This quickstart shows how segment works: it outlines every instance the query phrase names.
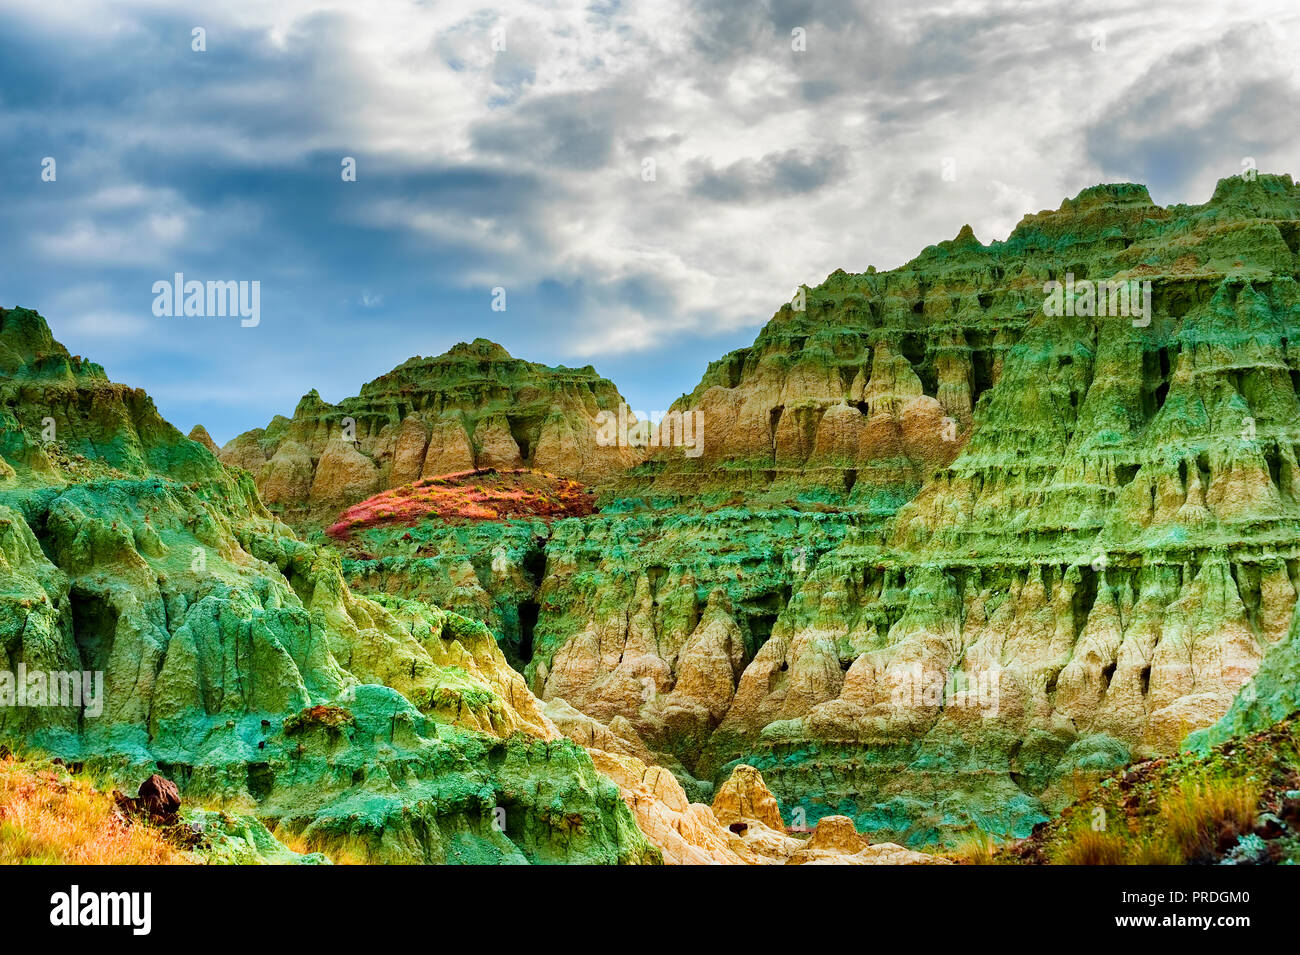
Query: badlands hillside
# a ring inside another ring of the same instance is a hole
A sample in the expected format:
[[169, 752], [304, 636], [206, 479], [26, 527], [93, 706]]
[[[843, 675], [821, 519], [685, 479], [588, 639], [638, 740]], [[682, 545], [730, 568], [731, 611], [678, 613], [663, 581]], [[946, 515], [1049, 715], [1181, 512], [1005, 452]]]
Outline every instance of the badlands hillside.
[[[200, 427], [187, 438], [160, 417], [150, 399], [60, 346], [36, 312], [0, 312], [0, 669], [104, 671], [105, 710], [0, 708], [0, 737], [15, 753], [93, 767], [130, 792], [155, 772], [175, 781], [187, 803], [249, 817], [301, 851], [377, 862], [923, 862], [974, 837], [1035, 840], [1016, 859], [1053, 862], [1062, 822], [1129, 776], [1173, 790], [1241, 739], [1291, 740], [1300, 654], [1295, 615], [1300, 574], [1300, 191], [1286, 175], [1223, 180], [1204, 205], [1158, 207], [1141, 185], [1101, 185], [1022, 221], [1006, 241], [984, 245], [967, 228], [892, 272], [835, 273], [778, 310], [751, 346], [718, 359], [673, 410], [696, 417], [703, 439], [696, 448], [611, 446], [597, 436], [623, 398], [594, 371], [528, 364], [481, 338], [434, 358], [413, 358], [336, 406], [310, 392], [293, 413], [217, 448]], [[1292, 749], [1272, 761], [1256, 795], [1281, 815], [1299, 784]], [[1133, 292], [1114, 314], [1095, 306], [1102, 282]]]
[[[429, 600], [487, 623], [539, 699], [564, 702], [672, 768], [692, 795], [705, 799], [738, 761], [759, 767], [787, 813], [849, 815], [863, 831], [920, 847], [976, 828], [1005, 837], [1023, 836], [1071, 798], [1061, 782], [1176, 750], [1189, 733], [1219, 722], [1270, 651], [1286, 642], [1296, 601], [1300, 532], [1297, 251], [1300, 247], [1300, 193], [1287, 175], [1224, 179], [1204, 205], [1156, 206], [1142, 185], [1101, 185], [1022, 221], [1006, 241], [983, 244], [967, 228], [892, 272], [836, 273], [779, 310], [751, 346], [718, 359], [674, 410], [701, 414], [702, 455], [665, 447], [627, 468], [588, 476], [601, 504], [597, 514], [570, 520], [422, 521], [359, 530], [344, 546], [343, 574], [361, 592]], [[1133, 283], [1128, 314], [1098, 313], [1091, 283]], [[1044, 306], [1049, 282], [1073, 283], [1071, 308]], [[416, 394], [461, 392], [457, 378], [423, 381]], [[470, 381], [494, 374], [487, 362], [455, 372]], [[578, 461], [547, 468], [577, 476]], [[394, 414], [376, 427], [408, 428]]]

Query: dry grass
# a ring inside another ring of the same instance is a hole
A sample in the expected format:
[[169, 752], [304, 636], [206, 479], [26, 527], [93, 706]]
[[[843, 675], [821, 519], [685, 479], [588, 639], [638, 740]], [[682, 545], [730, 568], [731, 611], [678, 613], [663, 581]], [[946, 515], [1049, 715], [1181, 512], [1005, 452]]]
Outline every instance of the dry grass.
[[1070, 865], [1177, 865], [1214, 860], [1221, 848], [1254, 827], [1260, 795], [1259, 786], [1244, 780], [1214, 780], [1200, 783], [1186, 783], [1161, 798], [1156, 831], [1141, 839], [1126, 839], [1120, 834], [1094, 830], [1081, 826], [1070, 831], [1063, 842], [1052, 853], [1052, 862]]
[[1078, 827], [1072, 831], [1069, 838], [1056, 850], [1052, 862], [1061, 865], [1124, 865], [1127, 860], [1127, 847], [1124, 839], [1118, 835], [1085, 827]]
[[975, 830], [962, 837], [951, 853], [952, 857], [963, 864], [974, 865], [994, 865], [994, 853], [996, 846], [994, 841], [990, 835], [982, 830]]
[[1242, 780], [1216, 780], [1202, 783], [1184, 783], [1179, 790], [1162, 798], [1160, 808], [1161, 828], [1183, 861], [1191, 862], [1212, 857], [1221, 841], [1228, 841], [1253, 828], [1261, 791], [1256, 784]]
[[1156, 836], [1143, 841], [1139, 844], [1131, 860], [1133, 865], [1181, 865], [1184, 861], [1180, 853], [1167, 837], [1161, 836]]
[[191, 862], [190, 856], [166, 843], [158, 832], [142, 824], [126, 824], [116, 813], [112, 797], [58, 770], [38, 769], [8, 757], [0, 759], [0, 864], [102, 864], [135, 865], [181, 864]]

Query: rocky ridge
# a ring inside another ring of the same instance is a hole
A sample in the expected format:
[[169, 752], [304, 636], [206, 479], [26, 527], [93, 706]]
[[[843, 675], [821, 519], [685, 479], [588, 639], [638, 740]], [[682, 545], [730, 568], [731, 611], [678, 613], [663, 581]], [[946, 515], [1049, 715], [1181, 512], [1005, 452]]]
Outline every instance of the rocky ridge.
[[586, 483], [604, 480], [639, 460], [640, 453], [628, 447], [599, 445], [595, 420], [602, 411], [616, 412], [622, 400], [614, 386], [590, 368], [553, 368], [512, 358], [501, 346], [480, 338], [432, 358], [416, 357], [361, 387], [360, 394], [333, 406], [313, 391], [302, 398], [290, 419], [279, 415], [266, 427], [233, 438], [218, 454], [222, 461], [252, 473], [264, 502], [290, 521], [328, 517], [379, 492], [447, 474], [492, 468], [506, 470], [527, 467]]
[[[0, 674], [101, 674], [102, 689], [46, 707], [34, 699], [4, 699], [0, 712], [0, 749], [26, 752], [66, 776], [65, 764], [140, 791], [138, 799], [116, 793], [118, 811], [177, 833], [202, 861], [240, 863], [322, 861], [461, 863], [683, 863], [766, 864], [788, 860], [804, 842], [773, 829], [757, 849], [746, 849], [705, 804], [690, 805], [670, 772], [646, 763], [608, 728], [557, 702], [547, 713], [482, 624], [419, 599], [383, 594], [361, 597], [343, 583], [338, 556], [327, 546], [307, 544], [264, 508], [248, 472], [219, 463], [201, 427], [187, 439], [160, 418], [144, 392], [109, 382], [99, 366], [68, 355], [36, 312], [16, 308], [0, 312]], [[546, 513], [553, 493], [574, 483], [512, 472], [475, 474], [505, 500]]]
[[101, 367], [67, 354], [36, 312], [0, 309], [0, 672], [102, 672], [99, 705], [0, 706], [0, 736], [14, 746], [97, 767], [129, 789], [155, 773], [175, 781], [188, 800], [253, 813], [311, 846], [378, 862], [655, 862], [661, 854], [644, 839], [615, 787], [597, 773], [586, 753], [558, 733], [482, 624], [416, 600], [359, 598], [344, 583], [335, 553], [303, 542], [266, 510], [248, 473], [224, 467], [203, 443], [187, 439], [160, 418], [144, 392], [108, 381]]
[[[601, 513], [579, 520], [459, 529], [421, 525], [402, 541], [370, 535], [365, 559], [345, 559], [344, 572], [361, 590], [424, 595], [490, 622], [543, 700], [563, 700], [676, 768], [687, 789], [707, 794], [739, 760], [759, 768], [788, 813], [852, 816], [861, 832], [921, 846], [974, 828], [1019, 837], [1068, 799], [1058, 780], [1170, 751], [1190, 732], [1217, 722], [1291, 624], [1300, 572], [1297, 252], [1300, 247], [1300, 195], [1289, 176], [1224, 179], [1204, 205], [1157, 207], [1137, 184], [1093, 186], [1054, 210], [1026, 216], [1005, 242], [982, 244], [966, 229], [892, 272], [836, 273], [776, 314], [751, 345], [714, 363], [677, 409], [702, 411], [706, 437], [698, 459], [668, 447], [606, 486]], [[1149, 313], [1093, 315], [1044, 313], [1046, 282], [1081, 282], [1150, 283]]]

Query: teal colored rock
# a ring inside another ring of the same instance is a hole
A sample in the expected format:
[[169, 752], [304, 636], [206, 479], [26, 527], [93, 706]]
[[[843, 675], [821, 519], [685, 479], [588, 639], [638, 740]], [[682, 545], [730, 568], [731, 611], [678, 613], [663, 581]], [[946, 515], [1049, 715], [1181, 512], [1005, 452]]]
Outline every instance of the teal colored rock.
[[1300, 570], [1300, 285], [1300, 192], [1288, 175], [1225, 179], [1205, 204], [1159, 207], [1139, 184], [1104, 184], [1022, 220], [1006, 240], [982, 244], [968, 227], [892, 271], [835, 272], [778, 310], [749, 346], [716, 360], [674, 410], [702, 415], [702, 454], [666, 447], [602, 485], [601, 513], [534, 531], [514, 524], [467, 534], [436, 523], [365, 537], [344, 569], [362, 591], [435, 592], [438, 603], [492, 626], [538, 696], [567, 703], [649, 748], [682, 775], [716, 783], [737, 759], [759, 767], [785, 810], [849, 815], [877, 836], [920, 845], [978, 826], [1013, 837], [1070, 801], [1070, 780], [1177, 750], [1189, 733], [1220, 723], [1214, 735], [1269, 725], [1294, 707], [1293, 617]]
[[154, 772], [176, 781], [186, 799], [245, 819], [224, 835], [216, 853], [235, 862], [277, 852], [253, 818], [267, 820], [326, 852], [344, 850], [359, 861], [640, 863], [659, 861], [613, 784], [597, 774], [586, 752], [559, 737], [483, 625], [416, 598], [360, 598], [344, 583], [338, 555], [328, 547], [305, 544], [263, 506], [250, 475], [220, 463], [208, 447], [167, 426], [144, 393], [108, 382], [98, 367], [68, 356], [35, 312], [0, 309], [0, 444], [6, 465], [0, 476], [0, 672], [86, 674], [85, 686], [103, 691], [59, 699], [56, 706], [0, 705], [0, 738], [15, 748], [85, 764], [129, 791]]
[[256, 864], [289, 865], [329, 865], [332, 861], [320, 853], [300, 854], [289, 849], [277, 840], [261, 822], [252, 816], [238, 816], [216, 811], [197, 809], [184, 814], [183, 823], [191, 827], [201, 838], [201, 847], [196, 851], [207, 864], [251, 865]]

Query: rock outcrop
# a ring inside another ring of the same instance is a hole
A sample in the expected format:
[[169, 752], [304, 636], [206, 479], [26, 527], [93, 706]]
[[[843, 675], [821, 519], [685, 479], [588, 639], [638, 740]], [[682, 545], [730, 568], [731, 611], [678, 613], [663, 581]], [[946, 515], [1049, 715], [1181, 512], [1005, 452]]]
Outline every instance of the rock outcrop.
[[[1001, 836], [1022, 836], [1067, 799], [1058, 782], [1171, 750], [1190, 732], [1217, 722], [1272, 648], [1288, 638], [1300, 575], [1300, 291], [1300, 193], [1288, 176], [1225, 179], [1205, 205], [1158, 207], [1137, 184], [1094, 186], [1055, 210], [1027, 216], [1005, 241], [982, 245], [967, 228], [892, 272], [836, 273], [780, 310], [751, 346], [720, 359], [674, 410], [701, 412], [705, 438], [698, 458], [667, 447], [618, 479], [592, 518], [476, 529], [418, 528], [419, 560], [395, 534], [366, 534], [366, 558], [345, 561], [347, 577], [364, 590], [422, 594], [490, 623], [541, 698], [566, 702], [604, 725], [620, 717], [659, 759], [712, 786], [739, 760], [760, 769], [787, 814], [848, 815], [867, 836], [923, 846], [976, 826]], [[1278, 717], [1294, 663], [1282, 658], [1260, 676]]]
[[713, 801], [713, 812], [724, 826], [745, 825], [756, 821], [780, 833], [785, 828], [776, 799], [767, 788], [759, 771], [752, 767], [742, 764], [736, 767], [729, 778], [719, 790]]
[[[161, 419], [144, 392], [109, 382], [100, 367], [69, 355], [34, 311], [0, 310], [0, 583], [0, 738], [23, 749], [97, 767], [128, 791], [156, 774], [175, 782], [186, 799], [255, 813], [304, 843], [366, 861], [439, 862], [657, 862], [661, 854], [644, 839], [616, 787], [597, 773], [586, 753], [558, 732], [482, 624], [414, 599], [357, 596], [343, 582], [336, 553], [304, 543], [264, 508], [248, 473], [223, 466], [203, 442], [187, 439]], [[342, 453], [339, 475], [355, 470]]]
[[616, 415], [623, 401], [613, 385], [590, 368], [549, 367], [512, 358], [503, 347], [483, 339], [457, 345], [439, 357], [415, 357], [362, 387], [359, 395], [333, 406], [313, 391], [302, 398], [290, 419], [278, 415], [268, 426], [234, 437], [220, 452], [221, 461], [250, 471], [266, 504], [290, 521], [329, 520], [343, 509], [381, 491], [446, 474], [491, 468], [507, 470], [527, 467], [589, 484], [607, 480], [640, 460], [643, 454], [632, 447], [600, 444], [597, 420], [603, 410]]
[[[434, 752], [449, 744], [465, 773], [509, 803], [512, 780], [540, 774], [586, 813], [588, 844], [560, 843], [538, 794], [495, 835], [481, 833], [486, 809], [430, 796], [409, 834], [385, 834], [374, 850], [417, 858], [651, 858], [634, 816], [676, 861], [879, 859], [979, 830], [1019, 838], [1072, 798], [1064, 782], [1151, 757], [1269, 727], [1294, 712], [1300, 539], [1300, 193], [1288, 176], [1224, 179], [1206, 204], [1157, 207], [1141, 185], [1101, 185], [1022, 221], [1006, 241], [982, 245], [968, 228], [892, 272], [836, 273], [780, 310], [751, 345], [717, 361], [673, 411], [699, 416], [699, 454], [600, 446], [597, 419], [621, 400], [593, 371], [532, 366], [483, 341], [401, 366], [335, 407], [310, 393], [291, 418], [233, 440], [214, 461], [200, 431], [189, 442], [159, 419], [144, 393], [108, 383], [99, 368], [63, 353], [32, 312], [6, 311], [0, 345], [4, 427], [0, 434], [0, 664], [83, 664], [107, 673], [106, 732], [74, 713], [8, 710], [0, 727], [54, 750], [122, 754], [141, 772], [172, 764], [183, 790], [219, 792], [313, 833], [373, 773], [374, 741], [387, 735], [426, 790], [450, 791]], [[329, 527], [347, 505], [451, 471], [536, 469], [601, 486], [597, 514], [447, 522], [438, 513], [356, 523], [335, 550], [301, 543], [276, 515], [310, 527]], [[273, 785], [287, 766], [322, 782], [309, 797]], [[741, 765], [762, 776], [772, 803], [743, 802]], [[230, 657], [256, 660], [266, 679], [238, 680]], [[787, 831], [797, 819], [823, 834], [805, 841]], [[600, 787], [592, 758], [620, 785]]]
[[663, 852], [665, 864], [762, 865], [801, 864], [860, 865], [881, 864], [948, 864], [948, 860], [891, 844], [873, 846], [856, 832], [852, 821], [844, 816], [823, 817], [807, 838], [787, 834], [777, 804], [757, 770], [745, 765], [737, 766], [711, 806], [690, 802], [676, 778], [664, 767], [649, 766], [635, 757], [594, 750], [590, 751], [597, 768], [617, 784], [647, 838]]

